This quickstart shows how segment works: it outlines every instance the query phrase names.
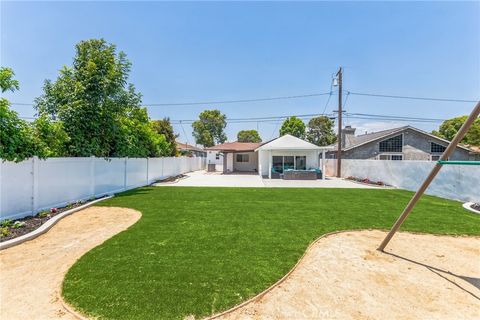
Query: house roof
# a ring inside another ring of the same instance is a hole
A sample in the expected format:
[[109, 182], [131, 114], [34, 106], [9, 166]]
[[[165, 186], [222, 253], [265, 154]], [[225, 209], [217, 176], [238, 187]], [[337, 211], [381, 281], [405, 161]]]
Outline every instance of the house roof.
[[236, 141], [234, 142], [229, 142], [213, 146], [213, 147], [206, 148], [206, 150], [212, 150], [230, 152], [244, 152], [253, 151], [261, 145], [261, 143], [240, 142]]
[[[414, 127], [408, 125], [404, 126], [385, 130], [366, 134], [355, 136], [346, 136], [345, 147], [341, 150], [347, 151], [358, 147], [371, 142], [397, 134], [409, 129], [417, 132], [421, 134], [429, 136], [431, 138], [442, 141], [448, 144], [450, 141], [444, 139]], [[459, 145], [456, 147], [471, 151], [470, 149], [462, 145]], [[337, 148], [337, 144], [335, 143], [330, 147]]]
[[188, 143], [176, 142], [177, 150], [180, 150], [195, 151], [203, 152], [206, 151], [201, 148], [187, 144]]
[[262, 150], [317, 150], [330, 149], [330, 147], [320, 147], [311, 143], [293, 136], [288, 134], [287, 134], [280, 137], [270, 141], [258, 147], [255, 151]]

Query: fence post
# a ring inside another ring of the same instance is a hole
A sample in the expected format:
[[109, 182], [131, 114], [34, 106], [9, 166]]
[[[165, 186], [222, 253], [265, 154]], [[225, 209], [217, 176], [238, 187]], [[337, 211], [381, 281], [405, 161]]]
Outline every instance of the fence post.
[[146, 158], [147, 163], [146, 168], [146, 184], [148, 187], [149, 183], [149, 157]]
[[32, 173], [31, 171], [32, 177], [32, 215], [36, 215], [38, 208], [38, 182], [39, 166], [38, 162], [39, 160], [37, 156], [33, 156], [35, 157], [32, 157]]
[[125, 157], [124, 160], [124, 190], [128, 189], [127, 188], [127, 162], [128, 157]]
[[96, 196], [95, 189], [95, 183], [96, 185], [95, 176], [95, 156], [91, 156], [90, 159], [90, 193], [92, 197], [94, 197]]

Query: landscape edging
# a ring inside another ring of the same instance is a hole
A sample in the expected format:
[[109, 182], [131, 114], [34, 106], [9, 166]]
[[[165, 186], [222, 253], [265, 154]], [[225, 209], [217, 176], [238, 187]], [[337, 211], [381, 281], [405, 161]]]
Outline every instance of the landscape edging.
[[467, 202], [462, 205], [466, 210], [467, 210], [472, 212], [476, 214], [480, 214], [480, 212], [470, 207], [475, 203], [471, 202]]
[[96, 203], [113, 197], [113, 195], [94, 200], [78, 207], [65, 211], [55, 216], [42, 225], [38, 228], [26, 234], [16, 238], [0, 243], [0, 251], [20, 244], [27, 241], [31, 240], [45, 233], [51, 229], [55, 224], [63, 218], [78, 211], [86, 208]]

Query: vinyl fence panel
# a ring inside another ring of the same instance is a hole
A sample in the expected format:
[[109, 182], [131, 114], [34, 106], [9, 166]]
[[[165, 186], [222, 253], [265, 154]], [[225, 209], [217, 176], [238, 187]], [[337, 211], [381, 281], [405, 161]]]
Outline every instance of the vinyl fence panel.
[[111, 158], [107, 159], [91, 157], [81, 158], [50, 158], [42, 160], [35, 157], [18, 163], [0, 161], [0, 220], [7, 219], [16, 219], [35, 214], [42, 210], [54, 207], [60, 207], [72, 202], [115, 193], [134, 188], [147, 185], [157, 180], [196, 170], [205, 169], [205, 158], [198, 157], [140, 158]]
[[[425, 179], [436, 163], [432, 161], [398, 161], [376, 160], [362, 160], [344, 159], [342, 162], [342, 177], [346, 177], [367, 178], [374, 181], [381, 181], [390, 185], [407, 190], [416, 191]], [[449, 199], [465, 201], [480, 202], [480, 168], [477, 166], [466, 166], [444, 165], [425, 193]], [[329, 159], [327, 162], [327, 174], [334, 175], [336, 171], [336, 160]]]

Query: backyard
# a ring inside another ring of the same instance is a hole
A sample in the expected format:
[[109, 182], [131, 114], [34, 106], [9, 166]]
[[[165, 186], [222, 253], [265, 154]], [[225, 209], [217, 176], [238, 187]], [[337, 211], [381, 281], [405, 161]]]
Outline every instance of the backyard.
[[[341, 230], [370, 229], [389, 229], [411, 196], [412, 192], [388, 189], [228, 188], [163, 187], [144, 187], [119, 194], [115, 198], [96, 204], [103, 207], [122, 207], [135, 209], [142, 213], [141, 219], [135, 224], [84, 255], [67, 273], [63, 286], [63, 296], [74, 308], [89, 316], [110, 319], [126, 319], [183, 318], [192, 315], [196, 318], [210, 315], [227, 309], [263, 291], [287, 273], [303, 254], [310, 243], [325, 233]], [[423, 233], [459, 235], [480, 235], [480, 216], [472, 214], [462, 208], [460, 203], [426, 195], [419, 203], [401, 230]]]

